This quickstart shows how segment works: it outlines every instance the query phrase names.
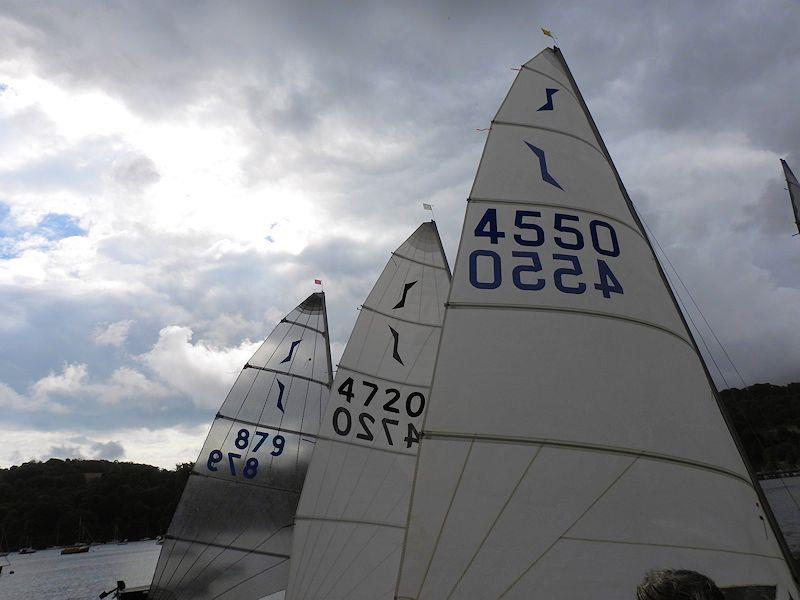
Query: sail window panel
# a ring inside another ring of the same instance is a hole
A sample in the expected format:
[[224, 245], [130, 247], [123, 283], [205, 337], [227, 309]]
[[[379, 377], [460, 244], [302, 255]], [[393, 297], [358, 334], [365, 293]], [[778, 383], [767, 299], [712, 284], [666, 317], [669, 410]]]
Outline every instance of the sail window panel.
[[502, 444], [487, 442], [474, 442], [443, 527], [440, 540], [421, 593], [422, 597], [437, 596], [434, 590], [444, 591], [453, 589], [481, 547], [485, 537], [489, 535], [497, 519], [501, 517], [529, 469], [533, 467], [540, 446], [521, 444]]
[[[636, 228], [635, 222], [622, 196], [609, 164], [603, 154], [585, 142], [560, 133], [495, 123], [489, 136], [470, 196], [474, 199], [494, 199], [549, 204], [559, 207], [595, 211]], [[537, 155], [525, 142], [541, 150], [543, 162]]]
[[437, 375], [425, 426], [425, 430], [549, 440], [594, 445], [637, 452], [641, 451], [712, 465], [747, 477], [743, 463], [726, 428], [692, 347], [681, 339], [658, 329], [612, 318], [538, 310], [451, 309], [438, 360]]
[[[553, 80], [529, 69], [522, 69], [513, 84], [509, 93], [495, 117], [495, 121], [521, 124], [563, 132], [580, 138], [598, 147], [595, 137], [578, 101], [568, 84], [554, 82]], [[566, 80], [565, 76], [561, 75], [560, 80]]]
[[[285, 514], [296, 506], [298, 493], [254, 487], [248, 489], [248, 494], [240, 494], [236, 484], [202, 477], [192, 476], [187, 484], [186, 497], [175, 512], [184, 526], [173, 528], [168, 535], [185, 542], [196, 542], [200, 545], [212, 544], [218, 547], [215, 551], [213, 547], [193, 549], [193, 554], [211, 557], [217, 555], [226, 545], [266, 553], [288, 555], [290, 548], [290, 521], [285, 520]], [[191, 518], [199, 514], [205, 515], [203, 519]], [[238, 519], [230, 518], [233, 513]], [[231, 498], [237, 498], [234, 505]], [[182, 564], [189, 560], [183, 559]]]
[[472, 444], [468, 441], [426, 438], [424, 448], [419, 456], [414, 492], [414, 501], [411, 505], [408, 528], [397, 595], [398, 599], [417, 598], [417, 593], [423, 585], [429, 562], [434, 556], [438, 533], [447, 516], [451, 502], [458, 488], [461, 475], [467, 463]]
[[[699, 571], [708, 576], [721, 587], [763, 585], [778, 585], [778, 599], [797, 598], [796, 593], [783, 561], [749, 555], [665, 547], [657, 548], [645, 548], [636, 545], [614, 544], [561, 540], [502, 598], [512, 600], [529, 600], [533, 597], [566, 599], [601, 598], [631, 598], [635, 596], [635, 589], [647, 572], [654, 569], [673, 568], [687, 568]], [[479, 597], [479, 596], [453, 596], [453, 600]]]
[[393, 598], [396, 576], [399, 566], [400, 554], [403, 538], [403, 531], [395, 528], [377, 528], [364, 524], [333, 522], [302, 522], [297, 525], [297, 537], [307, 535], [316, 542], [311, 548], [310, 562], [320, 565], [298, 586], [298, 597], [308, 600], [376, 600]]
[[[172, 555], [186, 556], [186, 566], [178, 571], [179, 575], [169, 589], [155, 589], [151, 594], [155, 600], [175, 600], [179, 598], [192, 598], [192, 600], [240, 600], [244, 598], [257, 599], [280, 590], [274, 582], [287, 579], [289, 566], [288, 561], [284, 558], [259, 555], [239, 550], [226, 550], [213, 564], [202, 570], [187, 568], [199, 548], [184, 542], [176, 542]], [[179, 578], [184, 575], [183, 581]], [[166, 542], [163, 548], [167, 548]]]
[[[744, 548], [751, 552], [779, 558], [774, 537], [767, 526], [755, 492], [751, 486], [738, 479], [685, 466], [650, 460], [640, 459], [617, 483], [569, 532], [572, 537], [644, 544], [648, 543], [718, 549], [736, 552]], [[564, 478], [570, 478], [573, 474], [565, 473]]]
[[[592, 504], [633, 462], [635, 458], [544, 447], [541, 450], [521, 481], [483, 543], [473, 546], [474, 558], [467, 569], [459, 562], [450, 562], [448, 548], [459, 543], [460, 534], [454, 527], [444, 531], [438, 545], [437, 560], [433, 563], [427, 578], [441, 577], [449, 571], [449, 576], [463, 576], [453, 590], [452, 599], [499, 598], [527, 568], [550, 548]], [[446, 597], [449, 590], [433, 587], [430, 592], [419, 594], [419, 598], [433, 598]], [[495, 444], [494, 456], [497, 462], [501, 461], [507, 446]], [[477, 502], [475, 495], [479, 490], [469, 495], [455, 497], [459, 503]], [[569, 595], [550, 596], [540, 595], [537, 591], [533, 597], [573, 598]], [[574, 473], [575, 477], [565, 478], [564, 472]], [[486, 515], [475, 515], [480, 522]], [[432, 572], [435, 564], [439, 573]]]
[[[379, 374], [383, 379], [415, 385], [427, 385], [431, 380], [436, 352], [438, 348], [440, 328], [424, 327], [420, 325], [386, 317], [370, 311], [362, 311], [340, 361], [340, 368], [349, 369], [368, 374]], [[337, 371], [337, 379], [332, 391], [334, 396], [342, 379]]]
[[[298, 508], [298, 518], [313, 514], [317, 518], [356, 520], [399, 527], [404, 527], [414, 468], [414, 457], [385, 452], [373, 452], [367, 447], [360, 447], [319, 439], [315, 453], [320, 452], [323, 460], [314, 460], [309, 470], [309, 482], [327, 480], [328, 486], [309, 487]], [[349, 494], [354, 490], [358, 490], [358, 494]]]
[[364, 303], [364, 306], [390, 316], [431, 326], [440, 326], [443, 318], [444, 305], [449, 287], [449, 278], [446, 270], [422, 265], [395, 255], [387, 264], [381, 276]]
[[298, 325], [286, 323], [282, 323], [277, 326], [275, 331], [251, 358], [249, 364], [258, 367], [262, 367], [323, 382], [327, 381], [328, 360], [324, 336], [314, 331]]
[[266, 426], [254, 426], [247, 422], [219, 419], [213, 424], [194, 469], [200, 475], [224, 481], [257, 486], [267, 486], [299, 492], [302, 487], [306, 468], [312, 454], [314, 438]]
[[634, 230], [618, 222], [585, 211], [523, 204], [494, 203], [474, 201], [468, 207], [450, 301], [499, 305], [508, 304], [594, 312], [641, 320], [667, 329], [689, 341], [684, 327], [664, 285], [646, 241]]

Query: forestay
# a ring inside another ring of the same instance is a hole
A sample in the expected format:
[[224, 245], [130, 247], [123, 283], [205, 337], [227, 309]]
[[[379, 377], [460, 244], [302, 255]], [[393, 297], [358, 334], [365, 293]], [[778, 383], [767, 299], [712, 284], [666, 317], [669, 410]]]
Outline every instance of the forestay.
[[790, 197], [790, 201], [793, 211], [795, 222], [798, 228], [798, 232], [800, 235], [800, 184], [788, 165], [785, 160], [781, 159], [781, 162], [786, 180]]
[[523, 66], [493, 122], [468, 203], [430, 402], [424, 424], [397, 597], [404, 599], [544, 599], [631, 598], [646, 571], [659, 568], [689, 568], [705, 573], [723, 586], [778, 586], [778, 598], [798, 597], [780, 545], [718, 405], [702, 363], [608, 155], [559, 51], [547, 49]]
[[284, 589], [287, 585], [293, 520], [332, 380], [324, 293], [314, 293], [288, 315], [278, 325], [244, 367], [216, 417], [190, 477], [168, 531], [156, 569], [150, 595], [157, 600], [176, 599], [212, 599], [241, 600], [256, 599]]
[[451, 276], [434, 222], [422, 224], [407, 241], [395, 251], [363, 305], [341, 360], [297, 513], [288, 600], [317, 599], [378, 600], [392, 598], [396, 584], [422, 416], [425, 411]]

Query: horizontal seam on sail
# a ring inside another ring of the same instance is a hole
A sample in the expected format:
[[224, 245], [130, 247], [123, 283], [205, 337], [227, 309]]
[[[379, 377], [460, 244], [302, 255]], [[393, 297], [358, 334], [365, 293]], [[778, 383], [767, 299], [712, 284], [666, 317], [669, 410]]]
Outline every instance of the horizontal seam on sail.
[[700, 469], [733, 478], [744, 483], [749, 487], [754, 487], [749, 478], [728, 469], [689, 459], [629, 448], [617, 447], [579, 442], [561, 441], [541, 438], [509, 436], [475, 433], [463, 433], [432, 431], [422, 431], [422, 437], [430, 439], [456, 439], [472, 441], [505, 442], [518, 443], [579, 450], [639, 457], [647, 459]]
[[240, 480], [231, 480], [204, 474], [192, 470], [191, 475], [198, 476], [214, 480], [242, 485], [252, 486], [261, 489], [267, 489], [289, 493], [290, 494], [299, 495], [300, 491], [269, 485], [256, 483]]
[[318, 329], [302, 323], [284, 318], [279, 322], [292, 324], [318, 333], [324, 336], [327, 335], [325, 331]]
[[528, 305], [481, 303], [471, 303], [451, 302], [447, 304], [447, 308], [476, 308], [499, 309], [527, 310], [571, 313], [575, 313], [628, 322], [645, 326], [655, 329], [673, 336], [679, 339], [691, 347], [689, 340], [677, 333], [665, 327], [645, 320], [602, 312], [576, 308], [554, 307], [542, 305]]
[[384, 377], [378, 375], [360, 371], [339, 363], [336, 368], [340, 370], [343, 369], [368, 377], [401, 385], [420, 388], [429, 388], [431, 384], [418, 384], [409, 382], [405, 382]]
[[542, 126], [523, 123], [497, 120], [493, 120], [491, 125], [516, 126], [545, 131], [567, 136], [582, 142], [590, 147], [602, 155], [604, 160], [607, 160], [601, 149], [600, 149], [589, 141], [579, 136], [557, 129]]
[[471, 197], [467, 199], [467, 203], [474, 202], [520, 205], [528, 206], [547, 207], [584, 213], [599, 216], [626, 227], [632, 231], [638, 236], [644, 240], [646, 239], [640, 230], [636, 227], [618, 218], [608, 214], [588, 209], [543, 202], [531, 202], [523, 200], [499, 199], [493, 199], [481, 197]]
[[315, 438], [318, 436], [314, 433], [302, 432], [302, 431], [276, 426], [265, 424], [229, 416], [221, 413], [217, 413], [216, 418], [220, 418], [240, 423], [251, 425], [255, 427], [258, 427], [270, 429], [284, 433], [294, 434], [303, 437], [311, 437]]
[[443, 327], [439, 324], [433, 324], [420, 322], [402, 318], [380, 311], [374, 308], [370, 307], [366, 305], [361, 305], [361, 308], [389, 318], [408, 323], [422, 326], [426, 327], [437, 328]]
[[266, 367], [262, 367], [248, 363], [246, 363], [243, 369], [251, 368], [272, 373], [285, 375], [289, 377], [293, 377], [298, 378], [312, 382], [317, 383], [325, 387], [330, 388], [331, 384], [313, 378], [298, 374], [295, 374]]
[[391, 252], [391, 255], [407, 260], [411, 262], [416, 263], [421, 265], [443, 270], [447, 270], [445, 267], [428, 263], [411, 258], [396, 252]]
[[719, 548], [699, 547], [683, 545], [646, 542], [636, 542], [620, 540], [615, 540], [575, 537], [574, 536], [562, 536], [561, 539], [566, 540], [599, 543], [619, 544], [623, 545], [644, 546], [648, 546], [685, 549], [703, 551], [726, 553], [759, 557], [776, 560], [785, 560], [780, 556], [775, 556], [759, 553], [741, 551]]
[[407, 456], [412, 458], [416, 457], [416, 453], [407, 452], [374, 446], [369, 446], [362, 444], [339, 438], [335, 438], [322, 435], [314, 436], [319, 440], [328, 441], [334, 443], [339, 443], [360, 448], [398, 455]]
[[164, 536], [167, 539], [186, 542], [208, 546], [234, 550], [244, 552], [289, 559], [291, 557], [285, 554], [275, 553], [254, 549], [250, 549], [239, 546], [221, 544], [212, 542], [208, 542], [195, 539], [190, 539], [168, 534]]
[[569, 84], [563, 82], [539, 70], [529, 67], [525, 65], [522, 65], [522, 69], [536, 73], [551, 80], [552, 81], [560, 85], [577, 101], [577, 97], [572, 91]]
[[332, 517], [321, 517], [305, 516], [297, 514], [295, 516], [295, 521], [320, 521], [344, 523], [360, 525], [369, 525], [381, 527], [394, 528], [404, 530], [406, 526], [380, 522], [352, 519], [347, 519]]

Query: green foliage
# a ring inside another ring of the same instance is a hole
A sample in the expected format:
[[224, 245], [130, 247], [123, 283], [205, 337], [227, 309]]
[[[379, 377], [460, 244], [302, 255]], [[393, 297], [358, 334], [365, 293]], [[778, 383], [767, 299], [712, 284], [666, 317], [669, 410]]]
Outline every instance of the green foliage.
[[769, 384], [757, 384], [744, 389], [732, 388], [721, 392], [721, 396], [746, 451], [754, 468], [758, 472], [800, 469], [800, 383], [794, 383], [786, 386], [777, 386]]
[[[115, 537], [121, 540], [154, 537], [166, 531], [192, 467], [191, 463], [180, 464], [170, 471], [143, 464], [97, 460], [67, 460], [51, 459], [45, 462], [32, 462], [0, 470], [0, 541], [4, 550], [28, 546], [42, 548], [54, 545], [66, 545], [81, 541], [105, 542]], [[83, 525], [85, 535], [81, 535], [79, 524]]]

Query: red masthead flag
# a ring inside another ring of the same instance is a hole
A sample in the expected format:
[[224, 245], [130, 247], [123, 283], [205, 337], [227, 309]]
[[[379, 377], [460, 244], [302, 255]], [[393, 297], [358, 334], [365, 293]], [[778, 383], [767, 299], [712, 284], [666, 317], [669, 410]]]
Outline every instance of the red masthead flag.
[[320, 279], [316, 279], [315, 278], [314, 283], [318, 285], [322, 285], [322, 280]]

